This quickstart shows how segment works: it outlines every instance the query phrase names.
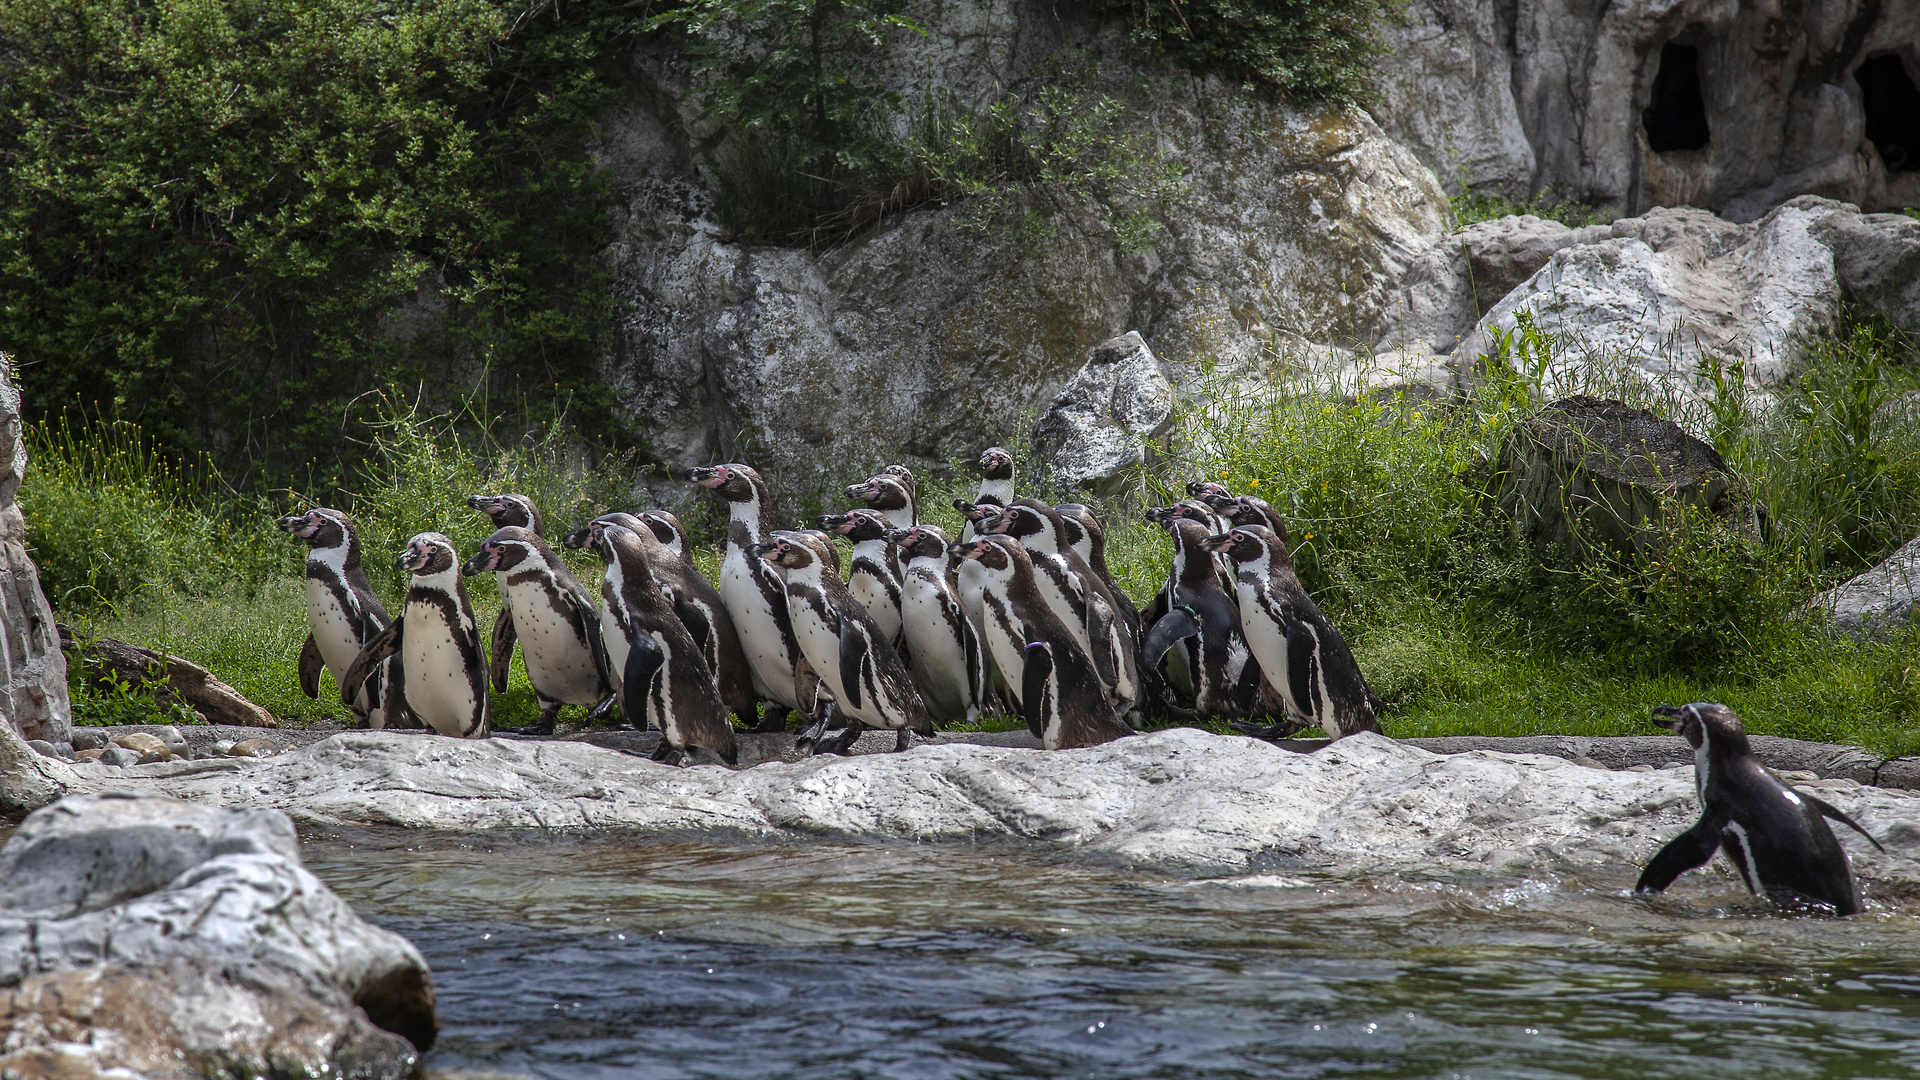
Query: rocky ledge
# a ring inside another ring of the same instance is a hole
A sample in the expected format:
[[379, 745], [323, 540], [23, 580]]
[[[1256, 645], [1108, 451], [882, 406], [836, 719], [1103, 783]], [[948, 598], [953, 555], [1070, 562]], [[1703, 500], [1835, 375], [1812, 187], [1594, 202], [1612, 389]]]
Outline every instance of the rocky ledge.
[[[1089, 749], [1055, 752], [968, 743], [923, 744], [906, 753], [767, 762], [752, 769], [667, 768], [630, 753], [580, 742], [463, 741], [392, 732], [344, 732], [269, 758], [185, 760], [111, 769], [75, 769], [48, 762], [74, 790], [131, 790], [235, 807], [280, 809], [299, 819], [442, 829], [614, 827], [645, 830], [713, 830], [752, 835], [812, 834], [871, 841], [1037, 841], [1078, 856], [1178, 873], [1225, 875], [1292, 869], [1350, 873], [1525, 869], [1642, 863], [1697, 816], [1691, 764], [1614, 771], [1594, 760], [1480, 750], [1444, 755], [1375, 735], [1359, 735], [1304, 753], [1251, 739], [1172, 728]], [[1852, 814], [1888, 849], [1883, 856], [1855, 836], [1848, 845], [1862, 878], [1897, 886], [1920, 885], [1920, 797], [1844, 779], [1803, 776], [1824, 798]]]
[[0, 851], [0, 1077], [335, 1076], [379, 1080], [417, 1075], [420, 1054], [438, 1031], [431, 974], [421, 956], [405, 939], [368, 925], [301, 865], [294, 827], [286, 815], [269, 809], [237, 810], [152, 797], [78, 794], [30, 815]]

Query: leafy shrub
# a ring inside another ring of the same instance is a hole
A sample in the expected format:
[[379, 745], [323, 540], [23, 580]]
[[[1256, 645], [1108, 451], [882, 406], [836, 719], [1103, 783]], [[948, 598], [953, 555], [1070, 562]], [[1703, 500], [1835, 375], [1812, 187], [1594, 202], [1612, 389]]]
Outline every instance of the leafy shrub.
[[1095, 0], [1094, 11], [1124, 21], [1135, 41], [1156, 44], [1198, 71], [1213, 72], [1293, 99], [1344, 102], [1363, 98], [1372, 75], [1371, 62], [1384, 51], [1377, 27], [1398, 6], [1385, 0]]
[[1563, 197], [1555, 199], [1551, 190], [1542, 191], [1530, 199], [1516, 200], [1504, 196], [1466, 190], [1448, 197], [1456, 224], [1463, 226], [1508, 216], [1529, 215], [1559, 222], [1573, 228], [1610, 223], [1616, 215], [1611, 211]]

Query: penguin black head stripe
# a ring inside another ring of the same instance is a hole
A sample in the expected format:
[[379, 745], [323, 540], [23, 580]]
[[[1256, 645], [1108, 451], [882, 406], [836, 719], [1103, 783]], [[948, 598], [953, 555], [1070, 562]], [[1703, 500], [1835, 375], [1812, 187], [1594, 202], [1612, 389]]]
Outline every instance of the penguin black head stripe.
[[677, 554], [684, 554], [685, 546], [685, 531], [677, 516], [666, 510], [643, 510], [638, 516], [641, 521], [645, 523], [659, 541]]
[[907, 484], [898, 476], [884, 473], [873, 477], [862, 483], [848, 486], [845, 490], [846, 497], [864, 502], [868, 508], [881, 512], [906, 510], [912, 503], [912, 494]]
[[344, 542], [357, 544], [355, 528], [351, 518], [339, 511], [328, 508], [315, 508], [304, 514], [287, 516], [276, 520], [277, 527], [315, 548], [332, 548]]
[[983, 479], [992, 480], [1012, 480], [1014, 470], [1014, 460], [1010, 451], [1000, 446], [987, 447], [978, 460], [977, 469]]
[[411, 538], [405, 550], [396, 558], [396, 567], [400, 570], [423, 576], [441, 573], [455, 567], [458, 562], [457, 553], [451, 541], [441, 533], [420, 533]]
[[687, 470], [689, 480], [713, 491], [729, 502], [746, 502], [759, 498], [763, 506], [767, 503], [767, 487], [757, 472], [750, 467], [739, 463], [727, 463], [706, 467], [698, 467]]
[[944, 557], [949, 549], [949, 543], [943, 531], [932, 525], [918, 525], [906, 530], [891, 530], [886, 537], [898, 546], [903, 558], [929, 558]]
[[975, 561], [990, 569], [997, 570], [1007, 569], [1012, 560], [1008, 551], [1018, 549], [1017, 543], [1000, 534], [990, 534], [950, 546], [949, 553], [957, 559]]
[[474, 495], [466, 500], [468, 506], [488, 516], [497, 528], [516, 527], [527, 529], [537, 535], [542, 535], [540, 515], [531, 500], [524, 495], [514, 494]]
[[878, 511], [870, 509], [858, 509], [842, 514], [823, 515], [818, 521], [818, 529], [831, 534], [837, 534], [855, 542], [885, 539], [889, 531], [888, 522]]
[[1200, 545], [1209, 552], [1226, 554], [1238, 564], [1265, 563], [1271, 558], [1290, 565], [1290, 554], [1285, 541], [1263, 526], [1255, 524], [1238, 526], [1226, 533], [1207, 537]]
[[1191, 499], [1203, 499], [1210, 495], [1215, 495], [1232, 498], [1234, 494], [1223, 484], [1211, 481], [1198, 480], [1187, 483], [1185, 490]]
[[463, 575], [471, 577], [489, 571], [508, 571], [528, 560], [544, 561], [533, 543], [535, 535], [531, 530], [519, 527], [507, 527], [499, 529], [482, 544], [480, 549], [462, 568]]

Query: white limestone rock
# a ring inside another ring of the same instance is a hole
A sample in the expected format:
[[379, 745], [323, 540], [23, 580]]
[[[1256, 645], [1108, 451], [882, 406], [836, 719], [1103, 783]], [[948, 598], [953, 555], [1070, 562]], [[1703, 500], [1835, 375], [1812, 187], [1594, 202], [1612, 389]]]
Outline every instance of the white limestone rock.
[[[115, 785], [242, 807], [271, 807], [309, 818], [462, 830], [511, 827], [711, 828], [752, 834], [805, 833], [874, 840], [965, 841], [1010, 837], [1045, 842], [1084, 856], [1173, 872], [1220, 875], [1262, 872], [1280, 866], [1356, 875], [1390, 870], [1439, 871], [1524, 860], [1544, 867], [1641, 863], [1691, 822], [1698, 811], [1690, 772], [1604, 772], [1554, 757], [1483, 752], [1444, 756], [1365, 733], [1305, 755], [1247, 738], [1171, 728], [1084, 750], [1044, 751], [964, 744], [925, 745], [904, 753], [765, 764], [735, 773], [713, 765], [680, 770], [584, 744], [449, 740], [396, 732], [351, 732], [263, 761], [179, 762], [131, 767], [113, 778]], [[1863, 877], [1920, 884], [1920, 801], [1871, 788], [1831, 796], [1889, 847], [1885, 857], [1857, 843], [1851, 847]]]
[[362, 922], [348, 906], [301, 866], [292, 823], [271, 809], [235, 810], [162, 798], [109, 795], [71, 797], [29, 816], [0, 852], [0, 1070], [12, 1076], [48, 1055], [65, 1055], [100, 1072], [175, 1075], [184, 1065], [198, 1075], [349, 1075], [399, 1078], [410, 1074], [437, 1031], [431, 973], [410, 942]]
[[1836, 213], [1825, 217], [1813, 225], [1812, 233], [1833, 251], [1837, 273], [1844, 292], [1853, 300], [1869, 308], [1883, 312], [1893, 324], [1909, 334], [1920, 338], [1920, 221], [1903, 214], [1864, 214]]
[[71, 717], [65, 656], [56, 633], [53, 614], [25, 545], [25, 519], [15, 500], [29, 468], [23, 429], [21, 393], [13, 383], [11, 358], [0, 352], [0, 725], [8, 725], [23, 738], [59, 743], [70, 738]]
[[1880, 563], [1850, 580], [1816, 595], [1809, 603], [1809, 610], [1826, 615], [1831, 627], [1848, 636], [1859, 638], [1881, 638], [1889, 636], [1920, 620], [1920, 539], [1915, 539], [1897, 550]]
[[1481, 317], [1542, 268], [1558, 252], [1577, 245], [1598, 242], [1612, 236], [1608, 225], [1589, 226], [1577, 229], [1531, 215], [1514, 215], [1472, 224], [1440, 240], [1409, 268], [1397, 287], [1390, 331], [1376, 343], [1376, 351], [1405, 351], [1418, 348], [1441, 355], [1450, 353]]
[[1089, 489], [1101, 495], [1116, 494], [1128, 475], [1146, 462], [1149, 443], [1164, 438], [1173, 427], [1175, 391], [1160, 363], [1137, 332], [1130, 332], [1095, 346], [1085, 364], [1051, 402], [1036, 425], [1032, 440], [1035, 457], [1042, 462], [1046, 478], [1063, 486]]

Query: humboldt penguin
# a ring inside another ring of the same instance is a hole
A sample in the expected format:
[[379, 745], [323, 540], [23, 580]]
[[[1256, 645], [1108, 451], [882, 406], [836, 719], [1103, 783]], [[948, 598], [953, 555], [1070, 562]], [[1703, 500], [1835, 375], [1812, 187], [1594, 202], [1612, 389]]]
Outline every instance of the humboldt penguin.
[[753, 730], [767, 732], [784, 730], [787, 708], [798, 709], [813, 719], [812, 711], [824, 710], [825, 701], [801, 703], [797, 689], [796, 668], [802, 656], [791, 628], [784, 580], [773, 567], [750, 552], [771, 533], [771, 502], [769, 489], [756, 471], [742, 464], [730, 463], [689, 469], [688, 478], [714, 492], [729, 503], [730, 519], [718, 590], [736, 628], [752, 674], [752, 687], [762, 702], [761, 721]]
[[[392, 624], [390, 617], [371, 588], [362, 563], [357, 529], [350, 516], [328, 507], [278, 519], [278, 527], [311, 546], [305, 563], [306, 599], [310, 630], [298, 657], [299, 685], [309, 698], [319, 697], [319, 676], [323, 668], [333, 674], [337, 686], [364, 646]], [[390, 674], [385, 663], [368, 675], [359, 693], [346, 703], [360, 721], [374, 727], [388, 726], [383, 692]]]
[[1093, 663], [1042, 596], [1028, 551], [1014, 537], [990, 533], [953, 546], [950, 554], [980, 567], [987, 584], [984, 591], [988, 648], [995, 658], [1030, 730], [1049, 750], [1096, 745], [1131, 734], [1103, 690]]
[[[501, 584], [503, 614], [509, 612], [520, 639], [524, 666], [540, 707], [539, 721], [520, 734], [541, 736], [552, 735], [558, 711], [564, 703], [595, 707], [614, 691], [600, 625], [600, 615], [592, 597], [544, 540], [527, 528], [510, 526], [495, 531], [461, 570], [466, 577], [492, 570]], [[504, 682], [496, 676], [493, 685], [498, 691]]]
[[1106, 542], [1104, 525], [1090, 509], [1082, 504], [1068, 503], [1053, 506], [1068, 527], [1068, 543], [1104, 582], [1138, 638], [1140, 613], [1131, 598], [1116, 582], [1109, 571], [1105, 553]]
[[1819, 798], [1791, 786], [1755, 759], [1741, 721], [1731, 709], [1716, 703], [1694, 703], [1682, 707], [1662, 706], [1654, 710], [1654, 723], [1682, 735], [1694, 749], [1696, 785], [1703, 812], [1695, 825], [1666, 845], [1653, 857], [1636, 884], [1635, 894], [1661, 893], [1682, 873], [1708, 863], [1717, 849], [1725, 853], [1751, 892], [1767, 897], [1777, 907], [1789, 910], [1827, 910], [1845, 917], [1863, 910], [1862, 897], [1845, 852], [1825, 819], [1841, 821], [1884, 852], [1879, 842], [1848, 815]]
[[684, 529], [676, 515], [664, 510], [650, 509], [641, 511], [637, 516], [646, 524], [659, 542], [676, 557], [684, 560], [688, 557]]
[[1136, 638], [1102, 579], [1065, 542], [1066, 522], [1051, 506], [1031, 498], [1020, 498], [1004, 509], [989, 531], [1014, 536], [1027, 551], [1043, 598], [1091, 659], [1111, 702], [1124, 714], [1132, 708], [1139, 691]]
[[1200, 500], [1228, 523], [1228, 527], [1244, 525], [1262, 525], [1269, 529], [1284, 542], [1291, 543], [1286, 525], [1269, 503], [1255, 496], [1246, 495], [1231, 497], [1216, 495], [1207, 495]]
[[415, 535], [396, 560], [396, 568], [413, 574], [400, 617], [364, 648], [348, 670], [342, 683], [343, 700], [350, 700], [377, 665], [391, 657], [396, 660], [393, 687], [396, 697], [413, 716], [442, 735], [481, 739], [489, 736], [486, 657], [452, 542], [442, 534], [429, 532]]
[[847, 575], [847, 591], [866, 611], [888, 641], [898, 647], [902, 623], [900, 562], [886, 518], [873, 509], [857, 509], [847, 513], [824, 515], [818, 520], [818, 528], [827, 533], [844, 537], [853, 543], [852, 556]]
[[614, 522], [598, 521], [593, 532], [606, 563], [627, 646], [619, 694], [624, 715], [635, 728], [658, 727], [664, 735], [652, 758], [670, 764], [679, 764], [693, 748], [708, 748], [729, 765], [738, 764], [734, 731], [703, 656], [648, 566], [649, 541], [657, 551], [665, 551], [647, 529], [635, 530]]
[[1202, 542], [1209, 551], [1227, 554], [1235, 563], [1239, 615], [1243, 636], [1270, 688], [1286, 703], [1287, 721], [1265, 726], [1235, 722], [1235, 729], [1263, 738], [1279, 738], [1316, 723], [1334, 740], [1359, 731], [1379, 731], [1375, 699], [1341, 634], [1318, 608], [1296, 577], [1285, 540], [1262, 524], [1246, 524]]
[[[1175, 541], [1175, 553], [1168, 584], [1164, 591], [1168, 610], [1147, 628], [1142, 657], [1143, 666], [1157, 669], [1171, 651], [1184, 669], [1168, 671], [1174, 686], [1186, 681], [1196, 713], [1242, 718], [1270, 711], [1258, 664], [1246, 644], [1236, 606], [1221, 587], [1214, 566], [1214, 556], [1204, 545], [1209, 535], [1203, 523], [1188, 517], [1167, 517], [1162, 520]], [[1178, 702], [1166, 701], [1165, 706], [1177, 714], [1184, 710]]]
[[890, 466], [888, 470], [871, 477], [862, 483], [848, 486], [845, 490], [846, 497], [862, 502], [870, 509], [879, 511], [893, 529], [907, 529], [918, 523], [917, 506], [910, 472], [904, 478], [900, 473], [906, 473], [904, 466]]
[[[1149, 508], [1145, 513], [1146, 520], [1170, 528], [1170, 522], [1183, 519], [1201, 523], [1204, 535], [1217, 535], [1232, 527], [1230, 522], [1197, 499], [1188, 499], [1163, 507]], [[1159, 621], [1171, 608], [1169, 601], [1173, 580], [1171, 576], [1141, 616], [1143, 630]], [[1208, 554], [1207, 558], [1214, 566], [1221, 591], [1231, 598], [1235, 587], [1233, 567], [1226, 557]]]
[[[777, 531], [753, 549], [763, 560], [783, 567], [793, 632], [809, 666], [833, 696], [834, 707], [847, 721], [846, 731], [828, 752], [847, 755], [865, 726], [898, 731], [896, 752], [909, 748], [912, 732], [931, 737], [935, 733], [925, 707], [897, 653], [867, 612], [851, 599], [838, 574], [836, 554], [826, 534], [812, 531]], [[824, 714], [795, 741], [797, 749], [815, 745], [825, 732], [826, 718]]]
[[[1011, 503], [1014, 497], [1014, 460], [1010, 451], [1001, 446], [990, 446], [982, 453], [975, 467], [982, 477], [972, 505], [988, 504], [1002, 508]], [[974, 520], [969, 518], [964, 526], [961, 538], [962, 542], [972, 539], [975, 534]]]
[[[543, 536], [539, 512], [529, 497], [517, 494], [477, 495], [467, 498], [467, 505], [489, 517], [496, 528], [518, 527], [528, 530], [538, 537]], [[491, 661], [490, 672], [493, 691], [503, 694], [508, 689], [511, 660], [517, 638], [512, 606], [505, 601], [507, 589], [506, 575], [495, 577], [502, 601], [494, 626], [490, 650]], [[546, 734], [537, 730], [540, 725], [536, 725], [536, 729], [528, 734]]]
[[932, 718], [938, 723], [976, 722], [986, 694], [986, 669], [981, 643], [962, 605], [949, 572], [949, 543], [944, 533], [936, 527], [924, 524], [890, 534], [907, 568], [901, 591], [902, 635], [908, 669]]
[[484, 514], [492, 521], [496, 528], [516, 527], [525, 529], [537, 536], [545, 538], [541, 516], [530, 498], [521, 494], [471, 495], [466, 501], [468, 506]]

